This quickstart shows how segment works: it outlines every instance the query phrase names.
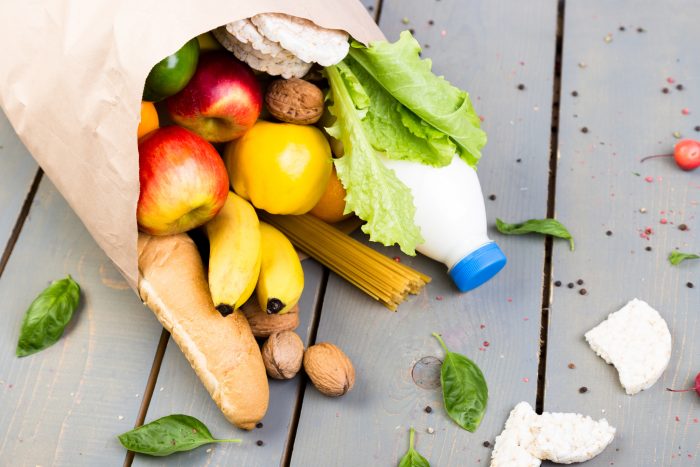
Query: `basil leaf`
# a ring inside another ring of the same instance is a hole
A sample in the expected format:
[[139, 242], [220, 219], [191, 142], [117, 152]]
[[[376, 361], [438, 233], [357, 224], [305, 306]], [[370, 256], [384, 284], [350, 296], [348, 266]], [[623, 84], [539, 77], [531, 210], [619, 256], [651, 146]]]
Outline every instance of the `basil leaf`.
[[54, 281], [43, 291], [37, 297], [32, 303], [26, 313], [23, 320], [16, 350], [16, 356], [23, 357], [38, 352], [56, 343], [62, 335], [66, 326], [70, 321], [79, 303], [80, 295], [80, 287], [69, 275], [65, 279]]
[[208, 428], [199, 420], [191, 416], [180, 414], [174, 414], [156, 420], [118, 436], [120, 443], [128, 450], [153, 456], [166, 456], [176, 452], [192, 450], [203, 445], [219, 442], [233, 442], [240, 443], [241, 439], [215, 439], [211, 434]]
[[488, 399], [488, 388], [484, 377], [479, 367], [465, 356], [449, 351], [439, 334], [433, 333], [445, 351], [446, 355], [441, 366], [441, 383], [445, 408], [449, 416], [460, 426], [468, 431], [473, 432], [478, 428], [484, 415]]
[[411, 426], [410, 430], [409, 441], [409, 449], [399, 463], [398, 467], [430, 467], [429, 462], [414, 449], [414, 440], [415, 430]]
[[552, 236], [564, 239], [569, 240], [571, 251], [574, 251], [574, 241], [572, 236], [564, 226], [558, 221], [554, 219], [532, 219], [521, 223], [513, 224], [504, 223], [501, 219], [496, 219], [496, 226], [498, 231], [503, 234], [510, 235], [518, 235], [532, 233], [538, 233]]
[[690, 253], [685, 253], [677, 251], [672, 251], [668, 257], [668, 261], [673, 265], [677, 265], [686, 260], [695, 259], [699, 259], [700, 257], [699, 255]]

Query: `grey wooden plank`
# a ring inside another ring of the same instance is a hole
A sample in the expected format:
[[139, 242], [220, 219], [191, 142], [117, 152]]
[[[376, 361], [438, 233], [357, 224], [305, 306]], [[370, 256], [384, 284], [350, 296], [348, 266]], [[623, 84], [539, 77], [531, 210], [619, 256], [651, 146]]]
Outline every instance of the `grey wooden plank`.
[[[29, 216], [0, 281], [0, 295], [3, 299], [3, 311], [0, 316], [0, 465], [35, 466], [118, 465], [123, 462], [125, 451], [118, 442], [116, 435], [132, 427], [160, 334], [160, 325], [130, 289], [47, 178], [43, 178], [32, 206]], [[52, 280], [65, 277], [68, 273], [82, 286], [82, 303], [62, 339], [53, 346], [39, 353], [20, 359], [15, 356], [15, 347], [24, 312], [36, 295]]]
[[[640, 164], [640, 157], [667, 151], [674, 145], [673, 131], [689, 137], [698, 137], [692, 128], [700, 122], [695, 111], [700, 109], [700, 58], [691, 46], [700, 40], [696, 20], [700, 15], [700, 4], [691, 0], [672, 2], [594, 0], [583, 2], [567, 2], [563, 58], [562, 96], [556, 200], [557, 217], [569, 227], [576, 239], [577, 250], [571, 254], [564, 243], [556, 243], [553, 256], [553, 278], [566, 283], [582, 278], [588, 295], [580, 296], [577, 288], [554, 288], [549, 325], [545, 400], [545, 410], [574, 411], [605, 418], [619, 430], [612, 446], [586, 465], [697, 465], [700, 448], [700, 430], [697, 397], [691, 394], [673, 395], [663, 388], [688, 386], [700, 368], [700, 298], [697, 289], [686, 288], [686, 282], [700, 283], [700, 265], [694, 263], [671, 268], [665, 258], [673, 248], [698, 252], [698, 174], [679, 171], [671, 160], [658, 159]], [[583, 340], [583, 334], [634, 297], [646, 300], [665, 317], [674, 339], [673, 356], [666, 372], [653, 388], [634, 396], [626, 396], [619, 383], [616, 370], [597, 357]], [[654, 229], [648, 240], [639, 236], [647, 226]], [[682, 222], [689, 226], [688, 232], [677, 229]], [[694, 112], [689, 116], [681, 115], [684, 107]], [[586, 394], [578, 393], [581, 386], [589, 388]], [[566, 368], [571, 361], [577, 366], [574, 370]], [[661, 93], [666, 86], [671, 93]], [[681, 92], [674, 86], [683, 84]]]
[[[408, 445], [408, 427], [417, 427], [417, 448], [434, 465], [487, 465], [491, 450], [481, 444], [499, 434], [510, 409], [522, 399], [534, 404], [536, 397], [544, 243], [541, 238], [508, 238], [492, 232], [509, 259], [509, 264], [495, 279], [475, 291], [459, 295], [447, 276], [444, 266], [422, 257], [408, 258], [398, 254], [396, 248], [380, 249], [390, 256], [395, 256], [435, 278], [423, 293], [391, 313], [336, 276], [329, 278], [316, 341], [331, 341], [348, 353], [358, 373], [354, 390], [339, 399], [326, 398], [310, 386], [305, 393], [292, 459], [292, 466], [328, 465], [396, 465]], [[392, 41], [403, 28], [413, 28], [426, 56], [433, 59], [435, 70], [471, 93], [490, 139], [478, 172], [485, 196], [496, 195], [486, 206], [490, 225], [496, 217], [519, 220], [546, 215], [552, 86], [557, 2], [488, 2], [445, 0], [439, 2], [384, 0], [380, 24]], [[412, 368], [422, 357], [444, 355], [430, 332], [442, 332], [450, 349], [467, 355], [481, 367], [490, 386], [490, 403], [481, 427], [474, 435], [461, 429], [448, 419], [442, 405], [439, 389], [421, 389], [412, 380]], [[519, 82], [526, 85], [524, 92], [517, 89]], [[433, 409], [430, 414], [423, 411], [428, 404]]]
[[19, 139], [2, 110], [0, 110], [0, 188], [0, 236], [0, 248], [4, 248], [16, 223], [20, 211], [29, 191], [33, 180], [37, 172], [38, 166]]
[[375, 18], [379, 7], [379, 4], [381, 0], [361, 0], [361, 2], [367, 9], [370, 14]]
[[[239, 445], [222, 444], [171, 456], [166, 459], [136, 455], [132, 466], [147, 466], [165, 465], [169, 466], [212, 465], [268, 466], [280, 464], [286, 448], [300, 391], [304, 382], [301, 375], [287, 381], [270, 380], [270, 403], [267, 414], [263, 420], [263, 427], [249, 432], [238, 429], [227, 421], [202, 385], [177, 347], [171, 340], [166, 351], [146, 418], [147, 422], [172, 413], [185, 413], [196, 417], [203, 421], [216, 436], [228, 438], [243, 438], [243, 443]], [[300, 303], [300, 326], [296, 331], [307, 346], [321, 289], [323, 269], [317, 262], [308, 259], [303, 262], [305, 277], [305, 287]], [[257, 440], [263, 440], [263, 447], [256, 444]]]

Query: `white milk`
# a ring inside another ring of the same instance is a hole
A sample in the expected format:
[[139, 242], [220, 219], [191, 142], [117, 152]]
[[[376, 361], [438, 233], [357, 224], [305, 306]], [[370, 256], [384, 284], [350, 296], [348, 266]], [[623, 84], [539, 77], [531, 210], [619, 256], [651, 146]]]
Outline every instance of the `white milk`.
[[392, 160], [384, 158], [385, 165], [394, 171], [400, 180], [411, 189], [416, 209], [415, 221], [420, 230], [425, 242], [417, 247], [418, 251], [447, 265], [450, 275], [459, 289], [464, 292], [473, 289], [486, 282], [503, 268], [507, 259], [496, 243], [488, 238], [484, 202], [476, 171], [456, 155], [450, 165], [440, 168], [436, 168], [413, 162]]

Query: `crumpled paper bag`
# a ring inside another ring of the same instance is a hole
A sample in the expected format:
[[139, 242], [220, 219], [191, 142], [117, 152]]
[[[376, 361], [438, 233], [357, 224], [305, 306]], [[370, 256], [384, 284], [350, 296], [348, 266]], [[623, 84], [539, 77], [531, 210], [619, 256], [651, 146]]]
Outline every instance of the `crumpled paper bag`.
[[177, 50], [189, 39], [223, 24], [264, 12], [278, 12], [306, 18], [324, 27], [345, 30], [362, 43], [383, 39], [383, 34], [358, 0], [23, 0], [0, 0], [0, 43], [5, 44], [0, 61], [0, 105], [24, 144], [134, 290], [138, 282], [136, 209], [139, 194], [138, 155], [136, 135], [143, 86], [151, 66]]

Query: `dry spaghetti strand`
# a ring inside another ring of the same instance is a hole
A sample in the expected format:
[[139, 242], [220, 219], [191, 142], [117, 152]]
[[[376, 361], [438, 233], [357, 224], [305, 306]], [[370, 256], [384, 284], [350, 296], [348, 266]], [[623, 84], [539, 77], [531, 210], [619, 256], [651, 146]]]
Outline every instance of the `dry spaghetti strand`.
[[261, 219], [273, 225], [283, 232], [294, 245], [390, 309], [395, 311], [400, 303], [404, 301], [409, 294], [417, 294], [432, 278], [403, 264], [397, 262], [352, 238], [334, 227], [310, 215], [291, 216], [271, 215], [260, 211]]

